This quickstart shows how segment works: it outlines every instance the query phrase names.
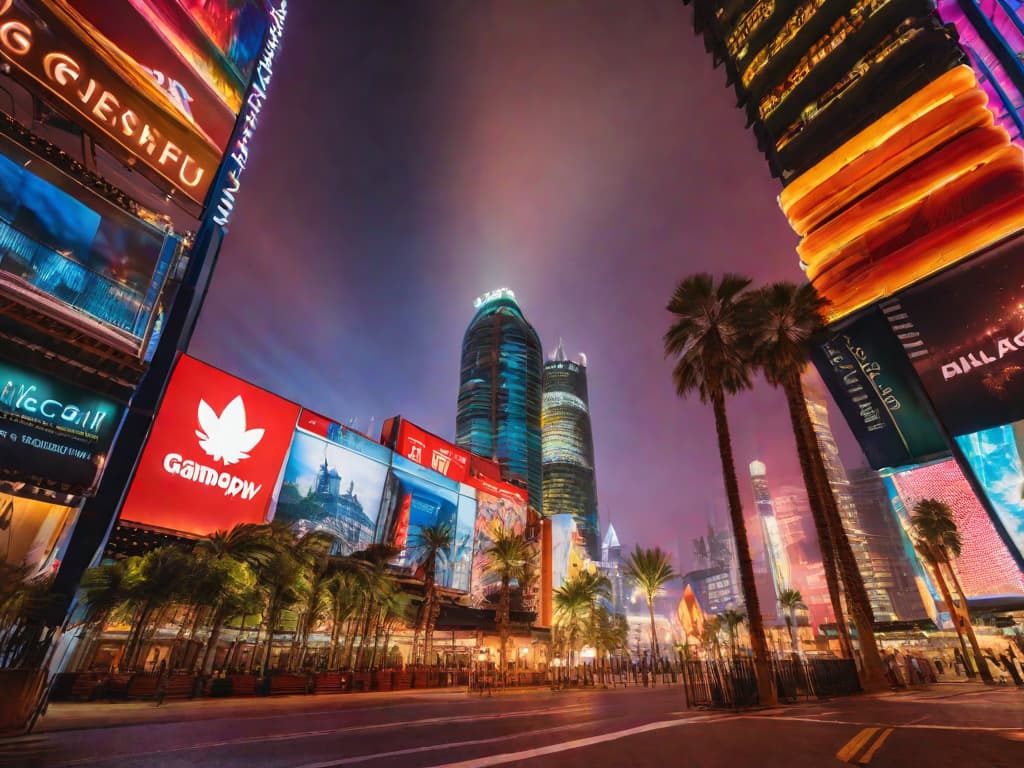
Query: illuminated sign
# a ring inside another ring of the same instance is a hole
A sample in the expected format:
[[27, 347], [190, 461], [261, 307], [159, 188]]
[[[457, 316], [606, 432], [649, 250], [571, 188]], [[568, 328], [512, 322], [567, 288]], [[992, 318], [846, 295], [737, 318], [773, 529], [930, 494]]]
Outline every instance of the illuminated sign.
[[163, 92], [151, 81], [134, 78], [128, 69], [103, 53], [98, 43], [90, 44], [88, 31], [81, 28], [70, 13], [57, 5], [35, 3], [29, 9], [23, 0], [5, 0], [0, 6], [0, 56], [20, 75], [28, 79], [30, 85], [42, 87], [102, 135], [198, 203], [202, 203], [219, 164], [220, 151], [197, 135], [190, 124], [175, 111], [162, 108]]
[[250, 140], [253, 135], [261, 112], [264, 106], [273, 72], [273, 64], [282, 38], [287, 12], [287, 0], [281, 0], [279, 7], [271, 12], [271, 23], [265, 48], [256, 66], [251, 89], [241, 113], [242, 126], [240, 134], [234, 144], [228, 151], [225, 161], [227, 165], [226, 180], [215, 202], [214, 223], [226, 227], [232, 213], [236, 194], [239, 190], [241, 176], [247, 164]]
[[96, 478], [118, 427], [121, 409], [116, 403], [79, 388], [0, 360], [0, 477], [70, 494], [87, 494], [94, 489]]
[[263, 523], [293, 433], [299, 410], [294, 404], [184, 355], [178, 361], [155, 420], [120, 518], [150, 526], [200, 535], [229, 528], [238, 523]]
[[938, 414], [952, 434], [960, 435], [1024, 419], [1024, 238], [1016, 238], [960, 266], [913, 287], [881, 305], [894, 331], [898, 336]]
[[429, 433], [402, 419], [399, 428], [397, 440], [394, 446], [396, 453], [416, 463], [430, 468], [446, 477], [465, 483], [469, 475], [470, 453]]
[[504, 287], [488, 292], [474, 300], [474, 308], [478, 308], [493, 301], [504, 299], [515, 301], [515, 293], [510, 289]]
[[897, 467], [946, 454], [948, 449], [937, 426], [929, 414], [924, 396], [915, 389], [916, 375], [884, 317], [878, 311], [872, 311], [853, 322], [833, 330], [829, 338], [812, 351], [813, 361], [873, 468]]

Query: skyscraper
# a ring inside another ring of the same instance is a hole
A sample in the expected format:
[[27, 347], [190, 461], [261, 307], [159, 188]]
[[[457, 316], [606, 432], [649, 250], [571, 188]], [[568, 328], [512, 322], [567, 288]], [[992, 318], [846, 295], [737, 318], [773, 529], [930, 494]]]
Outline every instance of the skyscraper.
[[762, 610], [766, 617], [773, 615], [778, 616], [777, 602], [782, 590], [793, 587], [789, 561], [776, 517], [766, 477], [766, 466], [762, 461], [754, 460], [749, 466], [756, 508], [761, 525], [763, 544], [768, 574], [770, 578], [770, 588], [761, 596]]
[[542, 513], [541, 416], [543, 353], [538, 335], [526, 319], [511, 290], [503, 288], [488, 293], [474, 301], [476, 312], [464, 335], [456, 423], [456, 444], [480, 455], [495, 459], [501, 466], [503, 479], [527, 490], [529, 504]]
[[561, 340], [555, 353], [544, 365], [542, 419], [543, 497], [545, 514], [571, 514], [575, 520], [589, 557], [593, 560], [601, 559], [594, 462], [594, 453], [589, 408], [585, 357], [581, 355], [578, 362], [567, 360]]
[[853, 496], [850, 482], [839, 454], [839, 449], [832, 432], [825, 397], [816, 381], [804, 379], [807, 407], [825, 467], [827, 477], [835, 499], [837, 508], [865, 587], [876, 621], [893, 620], [897, 618], [888, 588], [889, 584], [887, 574], [875, 572], [876, 563], [869, 548], [869, 538], [863, 528]]

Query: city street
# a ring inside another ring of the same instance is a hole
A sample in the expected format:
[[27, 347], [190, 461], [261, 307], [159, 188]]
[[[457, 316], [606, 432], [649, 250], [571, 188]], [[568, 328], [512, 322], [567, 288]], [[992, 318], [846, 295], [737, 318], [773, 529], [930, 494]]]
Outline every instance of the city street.
[[686, 710], [680, 687], [561, 692], [538, 690], [504, 693], [482, 698], [462, 692], [175, 702], [157, 708], [153, 703], [54, 705], [32, 735], [0, 743], [0, 765], [39, 766], [246, 766], [276, 768], [326, 768], [340, 766], [469, 768], [489, 765], [578, 767], [680, 764], [705, 767], [760, 765], [815, 766], [848, 764], [880, 766], [1018, 766], [1024, 764], [1024, 693], [1012, 688], [948, 684], [898, 693], [777, 707], [741, 714]]

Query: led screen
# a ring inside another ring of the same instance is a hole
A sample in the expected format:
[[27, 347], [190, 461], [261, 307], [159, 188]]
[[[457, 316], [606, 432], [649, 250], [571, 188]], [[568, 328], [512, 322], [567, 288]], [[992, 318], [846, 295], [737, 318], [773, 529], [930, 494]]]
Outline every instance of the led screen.
[[962, 435], [1024, 418], [1024, 239], [1017, 238], [902, 293], [899, 297], [881, 305], [905, 349], [938, 414], [952, 435]]
[[81, 388], [67, 384], [60, 380], [0, 359], [0, 478], [73, 494], [91, 494], [119, 425], [121, 405]]
[[158, 410], [121, 513], [121, 519], [151, 527], [196, 535], [229, 529], [239, 523], [264, 523], [271, 498], [294, 433], [299, 406], [185, 355], [180, 357]]
[[477, 512], [474, 536], [474, 552], [472, 566], [472, 579], [471, 598], [475, 605], [482, 605], [496, 600], [501, 580], [495, 573], [489, 571], [487, 551], [492, 541], [492, 533], [496, 527], [502, 527], [515, 533], [525, 533], [527, 522], [527, 508], [525, 500], [477, 490]]
[[873, 468], [898, 467], [949, 452], [938, 427], [927, 410], [926, 402], [916, 385], [916, 375], [899, 343], [885, 319], [877, 310], [871, 310], [854, 322], [835, 327], [826, 340], [811, 351], [813, 361]]
[[1021, 451], [1024, 444], [1024, 420], [1012, 424], [991, 428], [957, 438], [957, 442], [967, 459], [976, 477], [980, 482], [1002, 526], [1015, 546], [1019, 559], [1024, 553], [1024, 501], [1021, 496], [1024, 489], [1024, 472], [1022, 472]]
[[956, 566], [965, 592], [969, 598], [1011, 594], [1024, 594], [1024, 579], [1014, 559], [957, 465], [953, 459], [893, 473], [890, 478], [908, 514], [913, 514], [913, 506], [925, 498], [935, 498], [948, 504], [952, 510], [962, 541], [962, 552]]
[[[401, 552], [396, 561], [397, 565], [415, 570], [421, 566], [417, 549], [419, 533], [423, 528], [439, 525], [449, 526], [454, 531], [456, 527], [459, 502], [458, 484], [398, 455], [394, 455], [391, 473], [388, 482], [388, 495], [391, 503], [390, 526], [387, 540]], [[448, 572], [450, 551], [441, 555], [442, 566], [436, 574], [439, 583], [447, 587], [444, 574]]]
[[375, 542], [378, 519], [383, 506], [390, 451], [368, 439], [348, 430], [332, 429], [329, 422], [321, 422], [333, 439], [301, 429], [296, 430], [276, 501], [274, 519], [290, 523], [303, 532], [315, 530], [325, 531], [336, 537], [338, 553], [346, 554], [364, 549]]
[[0, 139], [0, 282], [45, 311], [51, 310], [54, 303], [71, 308], [115, 331], [137, 349], [148, 332], [153, 314], [179, 241], [83, 189], [45, 162], [11, 143]]

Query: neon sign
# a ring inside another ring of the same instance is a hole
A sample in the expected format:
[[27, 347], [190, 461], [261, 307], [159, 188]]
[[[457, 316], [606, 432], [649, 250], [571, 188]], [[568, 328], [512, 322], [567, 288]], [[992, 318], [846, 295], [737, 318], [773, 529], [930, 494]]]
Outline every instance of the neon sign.
[[256, 67], [251, 89], [243, 109], [243, 128], [224, 160], [230, 167], [226, 174], [226, 182], [220, 191], [213, 220], [217, 225], [226, 226], [233, 211], [235, 196], [240, 188], [240, 178], [248, 161], [249, 142], [255, 131], [258, 119], [267, 98], [267, 93], [273, 72], [273, 64], [282, 38], [287, 12], [287, 0], [281, 0], [280, 7], [271, 11], [271, 23], [265, 48]]

